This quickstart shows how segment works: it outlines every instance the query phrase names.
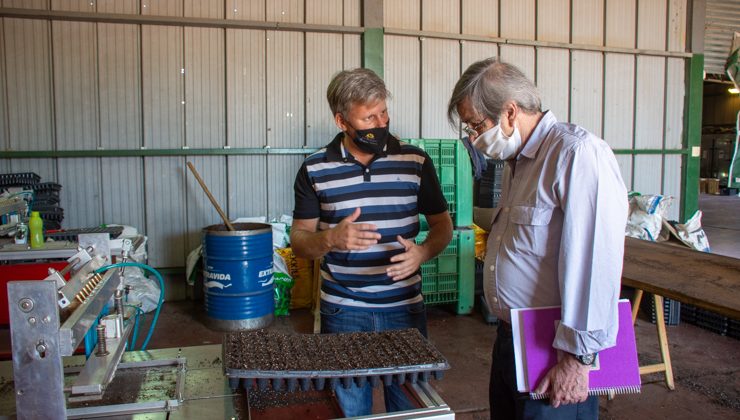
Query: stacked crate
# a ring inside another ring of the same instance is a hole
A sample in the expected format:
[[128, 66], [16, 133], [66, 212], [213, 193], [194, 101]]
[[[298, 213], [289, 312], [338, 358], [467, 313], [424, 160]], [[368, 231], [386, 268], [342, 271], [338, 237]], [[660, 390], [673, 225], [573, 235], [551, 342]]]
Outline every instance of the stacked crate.
[[[665, 325], [671, 326], [675, 326], [680, 324], [682, 306], [680, 302], [666, 298], [663, 299], [664, 317]], [[650, 294], [647, 298], [643, 298], [641, 302], [641, 310], [651, 313], [651, 322], [655, 324], [657, 317], [654, 300]]]
[[59, 229], [64, 218], [64, 212], [63, 208], [59, 206], [61, 185], [54, 182], [40, 182], [42, 177], [32, 172], [18, 173], [0, 174], [0, 191], [5, 190], [12, 192], [29, 191], [33, 193], [33, 199], [31, 203], [31, 211], [38, 211], [43, 221], [44, 230]]
[[681, 318], [684, 322], [692, 324], [721, 335], [726, 335], [731, 337], [740, 339], [740, 322], [710, 311], [687, 304], [681, 305]]
[[696, 308], [696, 314], [695, 325], [721, 335], [727, 335], [728, 318], [719, 314], [706, 310], [700, 308]]
[[[440, 255], [421, 265], [422, 277], [422, 292], [428, 305], [442, 304], [456, 304], [457, 314], [471, 314], [474, 304], [475, 280], [475, 235], [472, 229], [473, 197], [473, 182], [471, 162], [465, 146], [458, 139], [413, 139], [405, 141], [424, 150], [430, 156], [435, 167], [454, 227], [453, 237], [447, 248]], [[416, 239], [417, 243], [422, 243], [428, 235], [428, 223], [420, 216], [421, 230]]]
[[60, 205], [60, 197], [61, 185], [53, 182], [34, 183], [23, 187], [27, 190], [32, 190], [34, 194], [33, 206], [33, 210], [39, 212], [43, 222], [45, 230], [50, 230], [61, 229], [61, 225], [64, 218], [64, 210]]
[[737, 339], [740, 339], [740, 320], [730, 319], [728, 319], [727, 336]]
[[500, 160], [486, 159], [487, 165], [486, 169], [483, 173], [478, 188], [478, 207], [487, 208], [493, 208], [497, 206], [502, 194], [502, 181], [505, 162]]
[[[453, 237], [446, 249], [436, 257], [421, 265], [422, 283], [422, 293], [428, 305], [446, 304], [457, 304], [457, 314], [469, 314], [472, 310], [474, 302], [475, 274], [474, 261], [474, 236], [472, 230], [456, 229], [453, 233]], [[416, 239], [417, 243], [422, 243], [428, 235], [428, 231], [421, 231]]]

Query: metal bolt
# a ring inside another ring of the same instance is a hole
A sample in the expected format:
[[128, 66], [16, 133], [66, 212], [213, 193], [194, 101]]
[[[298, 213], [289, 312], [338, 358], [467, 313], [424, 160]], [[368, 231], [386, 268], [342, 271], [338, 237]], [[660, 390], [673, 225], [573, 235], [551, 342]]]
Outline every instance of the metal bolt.
[[47, 351], [47, 347], [44, 341], [42, 340], [36, 345], [36, 349], [38, 353], [42, 354], [46, 352]]
[[36, 319], [35, 317], [30, 317], [28, 320], [28, 321], [31, 325], [35, 325], [37, 320]]
[[19, 305], [22, 311], [26, 312], [30, 312], [33, 309], [34, 305], [34, 301], [29, 298], [24, 298], [19, 301]]
[[121, 290], [116, 290], [115, 293], [115, 299], [114, 297], [115, 303], [115, 307], [117, 314], [124, 316], [123, 297], [123, 291]]
[[105, 333], [105, 325], [100, 324], [96, 327], [97, 337], [97, 347], [96, 356], [100, 357], [108, 355]]
[[51, 317], [49, 315], [45, 316], [42, 320], [42, 323], [47, 324], [51, 321]]

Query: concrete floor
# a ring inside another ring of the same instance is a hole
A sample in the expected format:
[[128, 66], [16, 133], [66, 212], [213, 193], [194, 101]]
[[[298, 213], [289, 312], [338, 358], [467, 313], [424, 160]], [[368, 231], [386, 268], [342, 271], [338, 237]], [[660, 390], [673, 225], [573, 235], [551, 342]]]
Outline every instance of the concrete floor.
[[[668, 390], [660, 373], [643, 376], [642, 393], [635, 395], [620, 395], [610, 402], [603, 396], [600, 403], [600, 419], [740, 419], [740, 340], [721, 336], [689, 324], [668, 327], [668, 337], [676, 385], [675, 391]], [[431, 307], [429, 311], [429, 329], [431, 341], [448, 359], [452, 367], [443, 380], [434, 382], [435, 388], [456, 413], [459, 419], [488, 419], [488, 377], [491, 347], [495, 336], [495, 327], [485, 323], [481, 315], [477, 312], [470, 316], [456, 316], [449, 308]], [[166, 303], [150, 348], [158, 348], [220, 343], [221, 335], [207, 329], [203, 324], [202, 306], [199, 302], [181, 301]], [[740, 258], [740, 198], [701, 195], [699, 204], [704, 212], [704, 223], [713, 252]], [[644, 365], [659, 362], [659, 350], [655, 326], [643, 314], [635, 326], [640, 363]], [[312, 315], [306, 310], [296, 310], [289, 317], [278, 319], [272, 328], [290, 329], [302, 333], [312, 332]]]
[[[668, 337], [677, 389], [671, 391], [667, 389], [660, 374], [643, 376], [642, 393], [635, 395], [620, 395], [610, 402], [603, 396], [600, 403], [601, 419], [740, 419], [740, 340], [724, 337], [692, 325], [683, 324], [668, 327]], [[488, 380], [491, 348], [495, 335], [495, 327], [487, 324], [477, 311], [471, 316], [456, 316], [449, 307], [430, 307], [428, 312], [430, 340], [448, 358], [451, 368], [442, 380], [433, 383], [438, 392], [457, 414], [457, 419], [488, 419]], [[202, 302], [186, 301], [165, 302], [154, 336], [149, 345], [150, 349], [221, 343], [222, 335], [207, 328], [203, 322]], [[704, 224], [713, 252], [740, 258], [740, 198], [701, 195], [699, 204], [704, 212]], [[655, 326], [643, 315], [635, 326], [640, 361], [642, 365], [659, 362], [659, 351]], [[308, 310], [294, 310], [290, 316], [278, 319], [271, 327], [307, 333], [312, 331], [313, 319]], [[10, 346], [7, 328], [0, 331], [0, 346], [6, 353]], [[375, 411], [383, 410], [380, 402]], [[147, 331], [145, 322], [142, 330]]]
[[700, 194], [699, 199], [699, 206], [703, 213], [702, 221], [702, 225], [709, 240], [710, 247], [713, 253], [740, 258], [740, 197], [736, 196], [720, 196], [704, 194]]

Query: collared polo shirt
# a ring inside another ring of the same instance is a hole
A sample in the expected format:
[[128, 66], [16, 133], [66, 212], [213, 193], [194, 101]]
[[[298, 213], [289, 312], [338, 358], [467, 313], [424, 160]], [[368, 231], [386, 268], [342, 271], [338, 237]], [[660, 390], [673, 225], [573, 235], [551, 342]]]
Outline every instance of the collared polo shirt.
[[365, 250], [344, 250], [333, 249], [325, 255], [321, 267], [321, 300], [349, 309], [384, 310], [396, 310], [422, 301], [420, 271], [405, 279], [395, 281], [385, 273], [391, 264], [390, 258], [405, 251], [397, 239], [397, 235], [413, 241], [419, 231], [419, 214], [435, 215], [448, 210], [434, 166], [429, 156], [420, 148], [401, 142], [393, 137], [389, 139], [384, 154], [376, 156], [367, 166], [354, 159], [342, 146], [343, 133], [339, 133], [330, 144], [306, 158], [296, 177], [294, 219], [319, 219], [319, 230], [329, 230], [360, 207], [362, 213], [356, 223], [371, 223], [376, 225], [381, 236], [377, 244]]

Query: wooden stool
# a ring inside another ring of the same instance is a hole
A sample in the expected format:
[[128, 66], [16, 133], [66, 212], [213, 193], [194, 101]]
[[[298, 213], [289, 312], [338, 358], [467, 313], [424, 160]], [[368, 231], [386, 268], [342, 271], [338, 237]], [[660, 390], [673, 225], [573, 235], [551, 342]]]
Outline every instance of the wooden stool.
[[[656, 325], [659, 341], [662, 363], [643, 366], [639, 369], [640, 375], [661, 372], [665, 372], [665, 380], [667, 387], [671, 390], [675, 389], [672, 367], [669, 351], [664, 314], [663, 297], [657, 294], [653, 294], [654, 303], [655, 307]], [[635, 289], [635, 297], [632, 309], [632, 317], [633, 325], [635, 323], [643, 294], [643, 290], [639, 289]]]

